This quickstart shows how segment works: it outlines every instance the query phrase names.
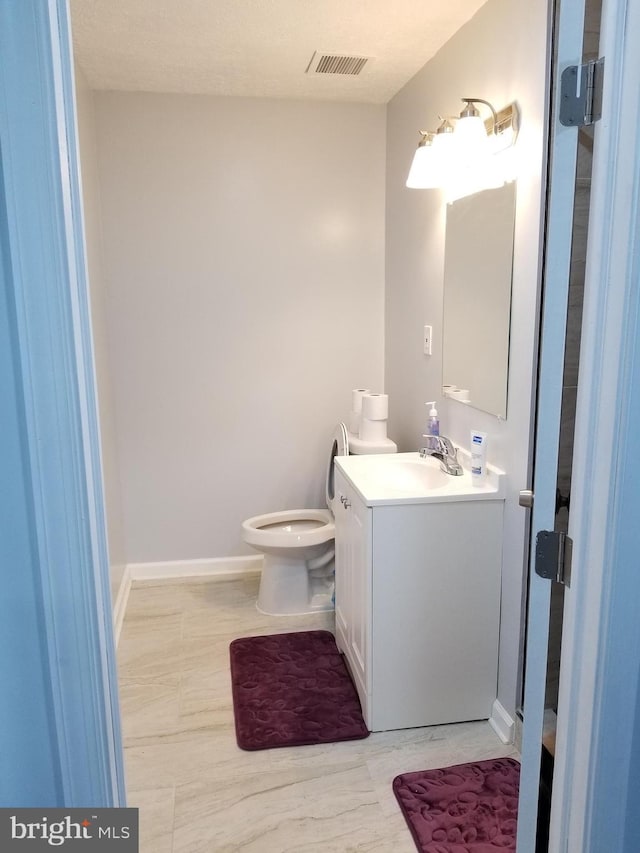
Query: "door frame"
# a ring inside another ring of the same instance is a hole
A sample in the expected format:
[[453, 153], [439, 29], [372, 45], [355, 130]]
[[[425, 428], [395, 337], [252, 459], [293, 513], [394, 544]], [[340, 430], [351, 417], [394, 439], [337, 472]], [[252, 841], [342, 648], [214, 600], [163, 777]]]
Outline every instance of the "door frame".
[[578, 145], [577, 127], [564, 127], [559, 120], [560, 99], [558, 93], [561, 71], [569, 65], [579, 64], [582, 58], [585, 0], [561, 0], [549, 4], [550, 31], [553, 35], [547, 72], [550, 86], [550, 106], [547, 194], [544, 234], [543, 281], [536, 403], [533, 492], [534, 498], [530, 529], [525, 661], [521, 776], [518, 815], [518, 853], [535, 853], [537, 833], [550, 614], [551, 583], [535, 574], [535, 544], [537, 531], [554, 529], [568, 301]]
[[33, 549], [39, 569], [44, 643], [41, 651], [49, 674], [52, 698], [51, 740], [57, 751], [63, 803], [36, 803], [69, 807], [125, 805], [125, 793], [102, 480], [99, 435], [80, 186], [70, 23], [66, 0], [25, 0], [0, 5], [0, 169], [5, 191], [8, 243], [7, 278], [13, 310], [13, 348], [21, 382], [23, 432], [28, 460], [28, 489], [31, 499]]
[[565, 606], [550, 837], [550, 851], [579, 850], [588, 853], [605, 849], [625, 851], [630, 796], [639, 797], [630, 777], [634, 730], [640, 716], [639, 696], [640, 623], [637, 614], [640, 580], [636, 565], [640, 548], [640, 459], [636, 438], [640, 416], [640, 306], [640, 98], [640, 61], [635, 34], [640, 31], [640, 0], [603, 0], [600, 55], [605, 57], [603, 113], [595, 134], [575, 436], [569, 534], [574, 541], [571, 588]]
[[[565, 603], [549, 848], [554, 853], [638, 850], [638, 831], [628, 816], [637, 812], [638, 780], [632, 766], [640, 747], [634, 732], [640, 721], [640, 629], [637, 613], [640, 583], [636, 557], [640, 551], [640, 457], [634, 440], [640, 420], [640, 177], [640, 58], [632, 35], [640, 30], [640, 0], [603, 0], [600, 54], [605, 57], [603, 112], [595, 133], [574, 449], [569, 536], [574, 539], [571, 584]], [[532, 769], [539, 766], [542, 703], [532, 714], [525, 710], [523, 756], [524, 799], [519, 817], [519, 853], [531, 850], [535, 813]], [[577, 38], [578, 19], [583, 17], [583, 0], [561, 0], [561, 12], [574, 28], [567, 38]], [[540, 693], [545, 676], [541, 657], [527, 673], [528, 681], [533, 671], [538, 686], [529, 683], [529, 689]], [[544, 607], [544, 582], [535, 577], [532, 582]], [[559, 70], [572, 60], [562, 53]], [[544, 417], [554, 417], [556, 412], [543, 411]], [[542, 525], [533, 522], [533, 536]]]
[[[124, 804], [124, 792], [99, 445], [80, 202], [68, 9], [65, 0], [11, 4], [12, 34], [5, 44], [16, 48], [0, 57], [6, 76], [17, 84], [3, 87], [0, 102], [7, 115], [22, 117], [27, 81], [43, 105], [44, 125], [39, 127], [40, 159], [34, 159], [28, 132], [17, 122], [8, 122], [11, 131], [3, 143], [3, 170], [11, 206], [10, 228], [20, 356], [25, 381], [26, 435], [29, 443], [39, 556], [42, 570], [49, 658], [55, 692], [55, 724], [64, 770], [65, 804]], [[602, 45], [606, 59], [604, 112], [596, 136], [576, 436], [570, 536], [575, 541], [572, 592], [565, 615], [550, 849], [595, 851], [602, 826], [598, 795], [610, 805], [609, 828], [624, 834], [629, 766], [617, 764], [618, 785], [597, 770], [605, 764], [604, 741], [613, 756], [631, 754], [632, 723], [637, 720], [638, 667], [620, 686], [623, 647], [640, 648], [640, 626], [626, 615], [640, 584], [633, 562], [639, 505], [640, 456], [634, 451], [634, 422], [640, 391], [640, 360], [635, 349], [639, 329], [637, 288], [640, 265], [640, 103], [640, 56], [630, 34], [640, 31], [640, 0], [604, 0]], [[70, 449], [70, 466], [43, 453], [42, 436], [54, 432], [56, 446]], [[615, 709], [622, 724], [611, 726], [606, 698], [615, 692], [620, 700]], [[50, 241], [46, 252], [38, 242], [38, 223]], [[47, 180], [36, 184], [29, 177], [35, 171]], [[56, 536], [63, 518], [67, 537]], [[41, 209], [36, 221], [24, 219]]]

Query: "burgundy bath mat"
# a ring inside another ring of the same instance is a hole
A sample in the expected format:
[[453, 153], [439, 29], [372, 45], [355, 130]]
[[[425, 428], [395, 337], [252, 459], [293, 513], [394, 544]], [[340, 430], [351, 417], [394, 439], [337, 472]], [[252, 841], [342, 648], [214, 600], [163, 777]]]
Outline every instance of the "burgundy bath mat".
[[502, 853], [515, 850], [520, 767], [518, 762], [509, 758], [500, 758], [439, 769], [402, 774], [393, 780], [393, 790], [412, 834], [418, 850], [423, 853]]
[[247, 750], [326, 743], [367, 737], [369, 733], [363, 720], [358, 695], [331, 632], [318, 630], [236, 639], [230, 645], [231, 672], [236, 734], [238, 745]]

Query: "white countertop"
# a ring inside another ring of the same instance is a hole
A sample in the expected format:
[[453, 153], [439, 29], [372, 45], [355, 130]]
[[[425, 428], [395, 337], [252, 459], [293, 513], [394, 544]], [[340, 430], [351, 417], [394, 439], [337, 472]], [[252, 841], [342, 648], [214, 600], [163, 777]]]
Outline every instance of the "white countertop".
[[473, 485], [470, 471], [465, 468], [462, 476], [454, 476], [441, 471], [440, 461], [432, 457], [421, 458], [418, 452], [391, 454], [336, 456], [335, 463], [368, 507], [382, 505], [435, 503], [486, 500], [505, 500], [505, 473], [489, 465], [486, 479], [479, 486]]

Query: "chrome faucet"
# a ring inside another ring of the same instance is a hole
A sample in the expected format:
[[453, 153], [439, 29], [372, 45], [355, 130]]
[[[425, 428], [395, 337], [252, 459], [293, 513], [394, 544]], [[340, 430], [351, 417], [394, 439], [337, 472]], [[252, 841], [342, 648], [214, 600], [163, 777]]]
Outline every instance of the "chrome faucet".
[[457, 450], [453, 445], [450, 439], [445, 436], [430, 436], [424, 436], [426, 440], [426, 446], [420, 449], [419, 453], [421, 458], [432, 456], [440, 460], [441, 468], [444, 472], [454, 476], [459, 476], [463, 474], [463, 469], [457, 458]]

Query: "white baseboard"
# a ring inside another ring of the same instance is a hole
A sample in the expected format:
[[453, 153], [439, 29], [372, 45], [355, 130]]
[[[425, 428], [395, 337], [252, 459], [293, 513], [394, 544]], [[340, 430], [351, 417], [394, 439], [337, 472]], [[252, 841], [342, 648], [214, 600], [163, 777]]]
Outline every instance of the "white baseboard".
[[118, 646], [121, 631], [131, 586], [132, 580], [131, 574], [128, 566], [125, 566], [121, 579], [117, 594], [113, 604], [113, 621], [115, 645]]
[[234, 575], [249, 573], [258, 573], [262, 570], [263, 556], [246, 556], [146, 563], [136, 563], [128, 564], [127, 568], [132, 581], [191, 578], [198, 577]]
[[508, 713], [498, 699], [493, 702], [492, 714], [489, 720], [490, 724], [502, 742], [506, 744], [510, 744], [514, 742], [515, 726], [515, 721]]
[[235, 557], [147, 563], [133, 563], [125, 566], [120, 585], [113, 606], [113, 619], [115, 643], [117, 648], [121, 631], [131, 586], [134, 581], [182, 579], [260, 573], [264, 557], [256, 555]]

